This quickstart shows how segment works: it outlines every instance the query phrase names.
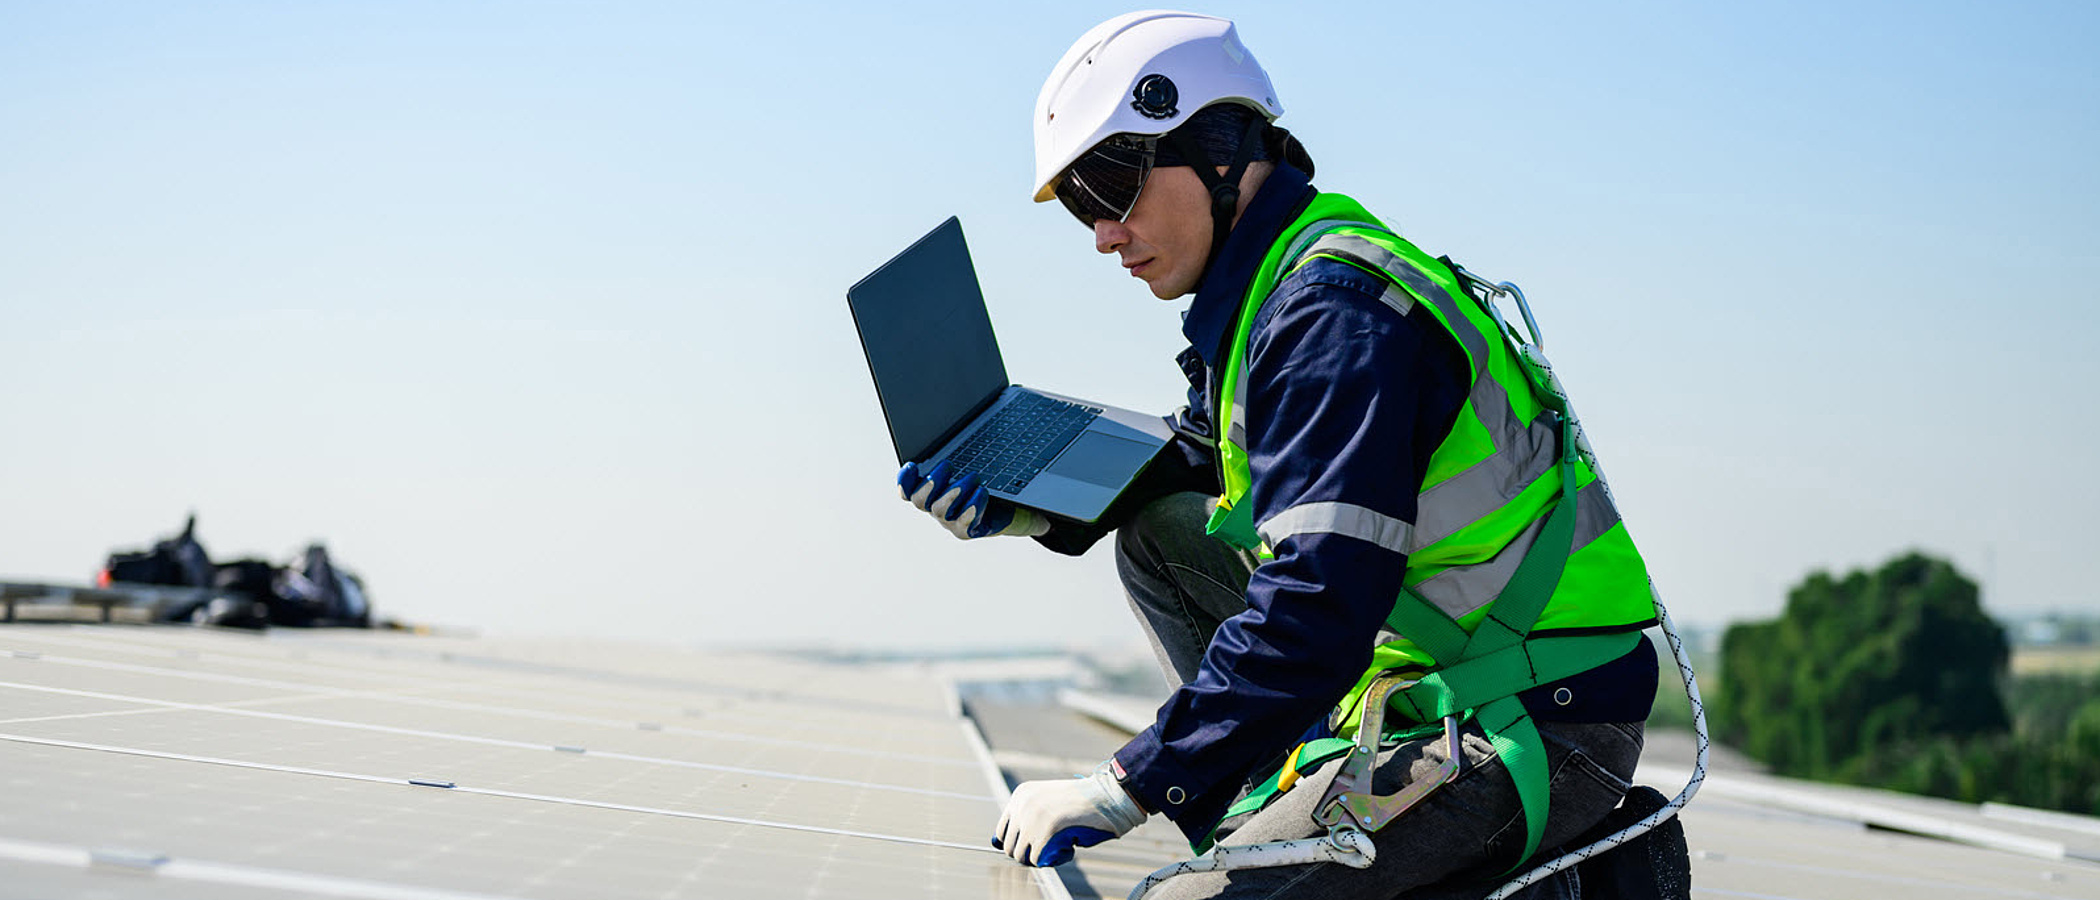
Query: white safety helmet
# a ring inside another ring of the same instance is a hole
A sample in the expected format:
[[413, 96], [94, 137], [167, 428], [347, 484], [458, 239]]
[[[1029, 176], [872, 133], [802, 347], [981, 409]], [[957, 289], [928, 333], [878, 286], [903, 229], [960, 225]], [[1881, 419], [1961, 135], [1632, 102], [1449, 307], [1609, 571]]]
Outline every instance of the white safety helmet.
[[1241, 42], [1231, 20], [1176, 11], [1141, 11], [1115, 17], [1090, 29], [1065, 54], [1043, 86], [1036, 105], [1034, 124], [1035, 202], [1044, 202], [1055, 198], [1058, 181], [1075, 161], [1106, 139], [1121, 134], [1154, 136], [1168, 133], [1202, 108], [1226, 101], [1244, 104], [1272, 121], [1283, 113], [1268, 75]]

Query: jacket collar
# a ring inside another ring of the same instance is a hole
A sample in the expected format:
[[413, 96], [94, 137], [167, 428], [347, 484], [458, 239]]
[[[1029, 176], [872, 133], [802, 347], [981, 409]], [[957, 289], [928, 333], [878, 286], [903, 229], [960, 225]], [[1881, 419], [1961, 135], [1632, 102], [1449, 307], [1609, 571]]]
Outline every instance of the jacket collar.
[[1206, 364], [1215, 369], [1228, 349], [1225, 345], [1234, 331], [1244, 296], [1269, 248], [1317, 193], [1306, 174], [1287, 163], [1279, 162], [1248, 204], [1217, 257], [1210, 262], [1184, 320], [1183, 332]]

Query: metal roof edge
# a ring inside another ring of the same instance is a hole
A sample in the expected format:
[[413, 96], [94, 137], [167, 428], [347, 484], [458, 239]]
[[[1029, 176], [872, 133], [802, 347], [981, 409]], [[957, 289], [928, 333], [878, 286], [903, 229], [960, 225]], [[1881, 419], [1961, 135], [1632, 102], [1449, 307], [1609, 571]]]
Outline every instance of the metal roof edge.
[[1142, 713], [1134, 706], [1137, 698], [1121, 699], [1108, 695], [1068, 689], [1058, 691], [1057, 699], [1064, 706], [1109, 725], [1133, 734], [1139, 733], [1150, 727], [1157, 712], [1156, 705], [1152, 711]]
[[1980, 813], [1987, 818], [2063, 831], [2069, 831], [2100, 836], [2100, 817], [1993, 802], [1985, 802], [1980, 805]]
[[[1710, 795], [1789, 811], [1815, 815], [2051, 861], [2073, 858], [2065, 844], [1961, 823], [1934, 816], [1892, 809], [1865, 802], [1826, 797], [1780, 785], [1709, 774], [1704, 787]], [[1690, 772], [1672, 767], [1642, 765], [1642, 775], [1667, 781], [1688, 777]]]
[[[973, 720], [961, 713], [959, 685], [951, 678], [942, 678], [946, 691], [954, 706], [959, 726], [972, 753], [977, 759], [994, 797], [1002, 808], [1011, 797], [1011, 790], [982, 733]], [[1054, 868], [1037, 867], [1030, 869], [1045, 900], [1072, 900], [1070, 892]]]

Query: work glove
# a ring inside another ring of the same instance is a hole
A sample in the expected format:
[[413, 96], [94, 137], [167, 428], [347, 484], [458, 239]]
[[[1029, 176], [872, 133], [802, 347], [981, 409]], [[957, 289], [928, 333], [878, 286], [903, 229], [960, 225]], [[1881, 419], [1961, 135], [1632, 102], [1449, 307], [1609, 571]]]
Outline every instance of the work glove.
[[1117, 781], [1107, 761], [1088, 775], [1070, 779], [1029, 781], [1016, 787], [997, 825], [993, 846], [1019, 862], [1033, 866], [1055, 866], [1070, 860], [1076, 847], [1089, 847], [1124, 835], [1148, 818], [1145, 812]]
[[991, 497], [974, 473], [963, 475], [951, 483], [952, 472], [947, 461], [943, 460], [922, 476], [915, 463], [908, 462], [899, 470], [898, 481], [901, 496], [919, 510], [926, 512], [957, 538], [962, 539], [1015, 535], [1034, 537], [1050, 530], [1047, 518], [1032, 510], [1019, 508]]

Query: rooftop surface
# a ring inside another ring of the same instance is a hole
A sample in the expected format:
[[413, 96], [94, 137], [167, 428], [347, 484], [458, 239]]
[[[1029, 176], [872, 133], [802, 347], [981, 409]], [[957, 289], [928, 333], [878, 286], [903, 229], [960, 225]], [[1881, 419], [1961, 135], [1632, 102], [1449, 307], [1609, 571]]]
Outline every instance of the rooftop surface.
[[[1021, 869], [985, 844], [1009, 783], [1088, 768], [1126, 739], [1127, 731], [1040, 692], [956, 689], [945, 670], [907, 665], [822, 664], [779, 657], [570, 641], [487, 640], [348, 631], [242, 633], [190, 628], [0, 624], [0, 897], [674, 898], [697, 897], [1121, 897], [1147, 873], [1187, 854], [1176, 830], [1160, 819], [1053, 872]], [[1684, 817], [1694, 855], [1695, 898], [2100, 898], [2100, 822], [1772, 779], [1726, 760]], [[1656, 735], [1642, 779], [1674, 793], [1691, 758], [1686, 740]], [[1954, 841], [1887, 830], [1941, 830]]]

